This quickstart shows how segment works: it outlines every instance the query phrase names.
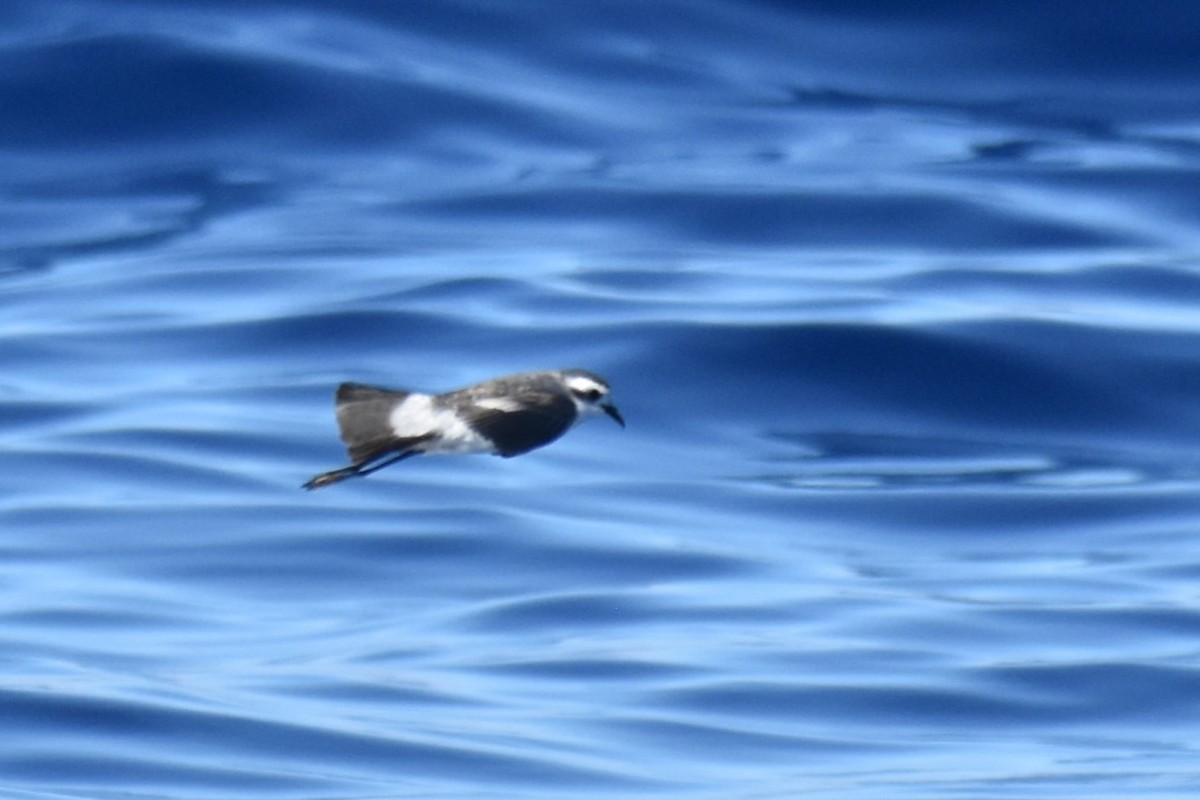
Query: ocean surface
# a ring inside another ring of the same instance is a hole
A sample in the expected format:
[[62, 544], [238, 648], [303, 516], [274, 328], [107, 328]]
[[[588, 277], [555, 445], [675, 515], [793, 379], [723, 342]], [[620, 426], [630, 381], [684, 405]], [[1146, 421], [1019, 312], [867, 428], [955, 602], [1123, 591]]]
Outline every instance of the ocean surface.
[[[237, 0], [33, 0], [0, 5], [0, 797], [214, 800], [591, 798], [699, 800], [1195, 799], [1200, 785], [1200, 14], [1191, 0], [1126, 3], [641, 0]], [[311, 475], [345, 464], [331, 399], [342, 380], [439, 392], [512, 371], [581, 366], [608, 376], [628, 429], [601, 418], [522, 458], [420, 458], [314, 493], [299, 488]]]

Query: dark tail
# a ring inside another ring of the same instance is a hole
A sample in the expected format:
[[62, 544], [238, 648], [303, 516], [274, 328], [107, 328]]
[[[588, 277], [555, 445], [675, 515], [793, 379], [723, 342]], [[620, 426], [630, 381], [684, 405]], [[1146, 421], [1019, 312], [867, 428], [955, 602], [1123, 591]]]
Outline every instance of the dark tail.
[[393, 410], [409, 396], [409, 392], [393, 390], [356, 383], [342, 383], [336, 393], [336, 413], [341, 437], [346, 446], [351, 465], [317, 475], [304, 484], [302, 488], [310, 491], [337, 483], [349, 478], [365, 476], [384, 467], [421, 452], [414, 447], [432, 438], [432, 434], [415, 437], [396, 437], [390, 421]]
[[393, 390], [356, 383], [342, 383], [336, 393], [336, 414], [342, 440], [345, 444], [352, 465], [361, 465], [399, 448], [400, 443], [391, 426], [390, 417], [393, 410], [409, 396], [409, 392]]

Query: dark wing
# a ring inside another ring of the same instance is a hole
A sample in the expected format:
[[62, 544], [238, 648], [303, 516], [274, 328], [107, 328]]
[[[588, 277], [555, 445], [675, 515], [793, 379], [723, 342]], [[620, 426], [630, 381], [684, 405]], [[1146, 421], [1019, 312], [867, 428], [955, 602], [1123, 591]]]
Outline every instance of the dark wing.
[[390, 419], [393, 409], [411, 393], [354, 383], [342, 383], [336, 392], [336, 411], [341, 437], [346, 446], [352, 465], [362, 465], [390, 453], [408, 449], [432, 437], [399, 438], [395, 435]]
[[531, 390], [522, 393], [505, 397], [501, 401], [512, 406], [511, 410], [489, 408], [471, 404], [460, 405], [456, 410], [470, 426], [494, 443], [500, 456], [507, 457], [519, 455], [552, 442], [568, 430], [575, 418], [576, 410], [573, 402], [559, 391]]

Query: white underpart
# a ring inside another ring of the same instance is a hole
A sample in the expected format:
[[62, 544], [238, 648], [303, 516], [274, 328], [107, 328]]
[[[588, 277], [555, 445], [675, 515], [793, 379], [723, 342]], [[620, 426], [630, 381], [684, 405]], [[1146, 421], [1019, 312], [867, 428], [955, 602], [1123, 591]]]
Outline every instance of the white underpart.
[[571, 399], [575, 406], [576, 414], [572, 422], [572, 428], [591, 417], [604, 412], [596, 405], [583, 401], [571, 394]]
[[393, 409], [389, 421], [395, 434], [400, 437], [415, 437], [435, 433], [437, 437], [419, 446], [420, 450], [429, 454], [452, 453], [460, 454], [494, 452], [494, 444], [474, 431], [450, 410], [436, 407], [431, 396], [413, 393]]

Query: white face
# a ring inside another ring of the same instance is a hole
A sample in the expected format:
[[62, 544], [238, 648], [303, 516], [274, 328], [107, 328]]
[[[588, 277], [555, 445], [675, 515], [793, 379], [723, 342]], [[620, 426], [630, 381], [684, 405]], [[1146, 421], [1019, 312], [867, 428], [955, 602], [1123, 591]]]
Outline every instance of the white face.
[[565, 382], [568, 389], [571, 393], [578, 406], [586, 406], [596, 410], [596, 406], [607, 398], [609, 394], [609, 388], [586, 376], [571, 376]]
[[565, 380], [565, 384], [577, 408], [579, 421], [598, 414], [607, 414], [624, 427], [624, 421], [609, 400], [610, 390], [607, 385], [592, 378], [584, 375], [570, 375]]

